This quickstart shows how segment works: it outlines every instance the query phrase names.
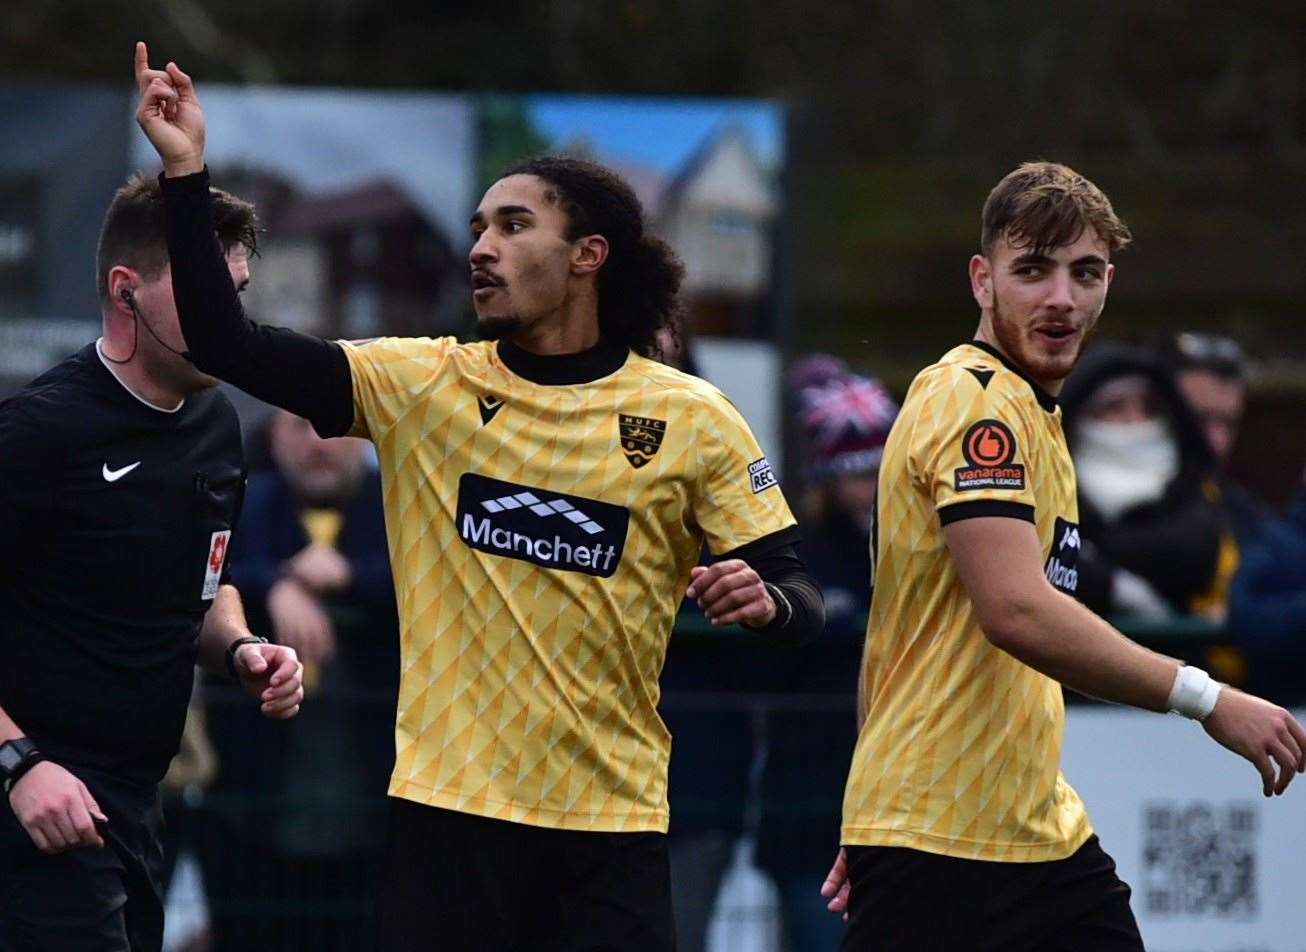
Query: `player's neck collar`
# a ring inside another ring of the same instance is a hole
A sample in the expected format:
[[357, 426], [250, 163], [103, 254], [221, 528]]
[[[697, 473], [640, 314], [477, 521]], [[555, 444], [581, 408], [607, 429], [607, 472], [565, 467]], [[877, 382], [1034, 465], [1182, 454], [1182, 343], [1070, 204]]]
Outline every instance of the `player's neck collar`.
[[972, 339], [969, 344], [991, 355], [1000, 361], [1003, 365], [1028, 383], [1041, 407], [1049, 413], [1053, 413], [1057, 409], [1058, 403], [1057, 398], [1048, 392], [1035, 381], [1019, 367], [1007, 358], [1000, 350], [986, 342], [979, 339]]
[[580, 352], [557, 355], [539, 355], [528, 352], [506, 340], [498, 340], [497, 355], [511, 372], [535, 383], [545, 385], [570, 385], [587, 383], [612, 374], [623, 366], [630, 351], [622, 345], [602, 338], [595, 346]]
[[102, 347], [102, 337], [96, 340], [93, 346], [97, 357], [104, 368], [114, 380], [123, 390], [137, 401], [152, 410], [164, 414], [175, 414], [181, 410], [185, 403], [184, 397], [174, 406], [170, 408], [158, 405], [146, 399], [142, 396], [120, 376], [118, 371], [104, 355]]

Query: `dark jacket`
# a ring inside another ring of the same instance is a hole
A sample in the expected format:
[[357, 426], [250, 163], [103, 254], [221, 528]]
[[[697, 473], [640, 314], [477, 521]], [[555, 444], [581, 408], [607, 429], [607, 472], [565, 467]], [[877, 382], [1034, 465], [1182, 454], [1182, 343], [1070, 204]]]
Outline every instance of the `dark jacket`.
[[1306, 491], [1301, 492], [1284, 519], [1266, 525], [1255, 541], [1245, 546], [1231, 590], [1227, 631], [1248, 656], [1251, 688], [1281, 703], [1299, 704], [1306, 700]]
[[1180, 466], [1159, 500], [1129, 509], [1109, 523], [1080, 492], [1079, 500], [1081, 536], [1085, 544], [1080, 556], [1079, 598], [1101, 615], [1117, 610], [1110, 596], [1112, 575], [1119, 566], [1147, 580], [1178, 614], [1192, 612], [1194, 600], [1209, 592], [1216, 579], [1221, 546], [1229, 530], [1216, 479], [1216, 464], [1197, 422], [1175, 385], [1172, 376], [1149, 352], [1127, 345], [1107, 342], [1092, 348], [1067, 380], [1060, 397], [1067, 440], [1073, 455], [1076, 430], [1090, 397], [1107, 381], [1129, 375], [1142, 375], [1153, 383], [1178, 445]]
[[1240, 548], [1250, 545], [1258, 539], [1262, 531], [1276, 521], [1277, 515], [1273, 507], [1241, 485], [1233, 481], [1226, 476], [1220, 480], [1220, 490], [1230, 527]]
[[[281, 565], [309, 544], [291, 488], [277, 469], [269, 469], [250, 476], [240, 534], [233, 542], [233, 578], [249, 608], [260, 610], [271, 587], [281, 576]], [[337, 548], [350, 564], [352, 577], [350, 587], [332, 598], [340, 604], [369, 609], [394, 610], [394, 592], [386, 540], [379, 474], [368, 468], [354, 497], [344, 508]], [[234, 564], [237, 554], [241, 562], [238, 569]]]

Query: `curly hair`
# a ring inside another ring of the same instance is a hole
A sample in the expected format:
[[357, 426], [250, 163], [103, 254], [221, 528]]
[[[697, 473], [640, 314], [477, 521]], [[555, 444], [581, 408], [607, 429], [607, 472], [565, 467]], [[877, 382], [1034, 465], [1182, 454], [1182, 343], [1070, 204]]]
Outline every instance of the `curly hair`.
[[[158, 178], [137, 173], [133, 175], [116, 192], [106, 213], [97, 243], [96, 262], [98, 295], [103, 302], [109, 299], [108, 274], [115, 265], [129, 266], [147, 279], [157, 278], [168, 264], [164, 209], [161, 187]], [[257, 254], [259, 223], [253, 204], [216, 188], [211, 189], [216, 234], [225, 253], [238, 244], [243, 245], [252, 256]]]
[[598, 275], [598, 315], [601, 334], [607, 339], [620, 342], [645, 357], [656, 357], [661, 353], [656, 339], [658, 330], [666, 326], [677, 340], [681, 307], [678, 295], [684, 276], [684, 266], [669, 244], [646, 231], [644, 211], [632, 188], [616, 173], [594, 162], [568, 156], [546, 155], [525, 160], [507, 168], [500, 178], [519, 174], [535, 176], [548, 184], [546, 200], [557, 203], [568, 217], [567, 241], [594, 234], [602, 235], [609, 244], [609, 255]]
[[1128, 227], [1115, 213], [1108, 198], [1096, 185], [1069, 167], [1053, 162], [1026, 162], [1006, 175], [989, 194], [982, 211], [981, 252], [990, 256], [997, 240], [1005, 237], [1014, 247], [1040, 254], [1077, 241], [1087, 227], [1092, 227], [1111, 253], [1121, 250], [1132, 241]]

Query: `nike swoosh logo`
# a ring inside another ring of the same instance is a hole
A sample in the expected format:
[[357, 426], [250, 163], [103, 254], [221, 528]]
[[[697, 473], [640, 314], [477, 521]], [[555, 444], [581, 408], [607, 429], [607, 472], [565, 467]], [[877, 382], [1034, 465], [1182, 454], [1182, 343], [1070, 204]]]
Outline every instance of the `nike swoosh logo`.
[[113, 483], [140, 465], [140, 461], [138, 461], [116, 470], [111, 470], [106, 462], [103, 466], [102, 473], [104, 480]]
[[488, 424], [505, 404], [505, 401], [492, 396], [478, 396], [477, 400], [483, 425]]

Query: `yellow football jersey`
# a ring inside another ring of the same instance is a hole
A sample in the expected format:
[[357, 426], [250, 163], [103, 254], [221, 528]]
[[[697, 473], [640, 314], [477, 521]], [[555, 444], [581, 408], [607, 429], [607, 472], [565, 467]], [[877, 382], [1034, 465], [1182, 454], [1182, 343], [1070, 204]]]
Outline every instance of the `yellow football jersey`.
[[1024, 862], [1061, 859], [1073, 853], [1092, 833], [1083, 804], [1058, 769], [1065, 714], [1061, 685], [992, 645], [984, 635], [946, 547], [942, 528], [952, 521], [977, 516], [1021, 517], [1034, 523], [1044, 551], [1046, 575], [1056, 588], [1074, 594], [1080, 541], [1075, 478], [1056, 402], [988, 346], [977, 342], [955, 348], [915, 378], [886, 445], [880, 473], [873, 551], [873, 593], [861, 679], [869, 711], [858, 740], [845, 793], [842, 836], [844, 844], [904, 847], [961, 858]]
[[402, 666], [391, 795], [443, 808], [540, 826], [609, 832], [666, 831], [669, 735], [658, 715], [659, 677], [673, 620], [704, 543], [719, 555], [780, 532], [777, 541], [796, 538], [793, 518], [758, 443], [734, 407], [706, 382], [629, 352], [617, 350], [609, 372], [585, 383], [539, 384], [509, 369], [501, 345], [443, 339], [384, 339], [345, 347], [353, 377], [355, 420], [352, 433], [375, 441], [383, 483], [385, 516], [401, 626]]

